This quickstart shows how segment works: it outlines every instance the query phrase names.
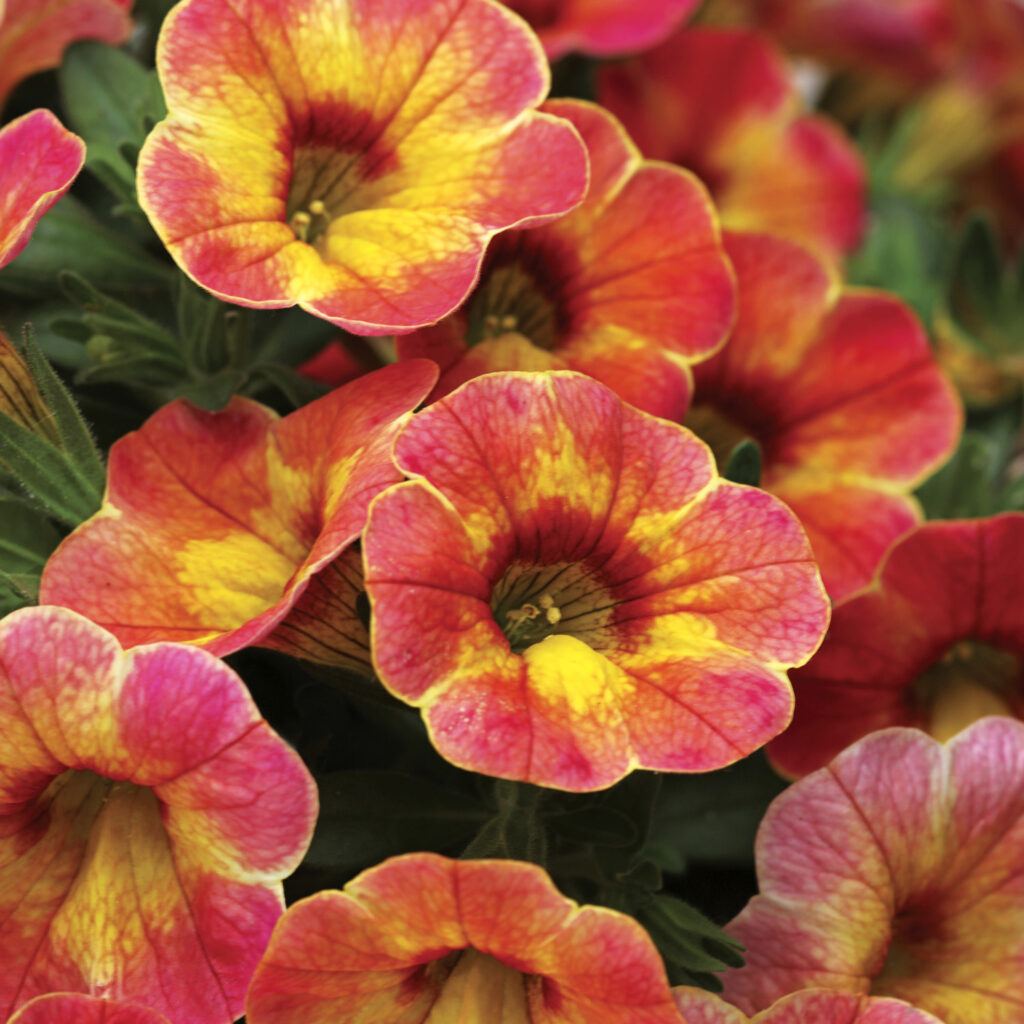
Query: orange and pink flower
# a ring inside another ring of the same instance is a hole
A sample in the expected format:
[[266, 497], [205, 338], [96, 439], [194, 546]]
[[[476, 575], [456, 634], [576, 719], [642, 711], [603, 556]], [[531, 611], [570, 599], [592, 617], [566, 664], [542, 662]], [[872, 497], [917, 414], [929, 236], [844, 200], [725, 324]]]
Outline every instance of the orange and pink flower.
[[363, 542], [367, 589], [372, 607], [372, 651], [379, 678], [394, 695], [422, 709], [434, 743], [446, 759], [471, 770], [568, 790], [592, 790], [610, 785], [636, 767], [673, 771], [707, 771], [739, 759], [785, 728], [792, 711], [786, 668], [806, 661], [824, 634], [829, 610], [806, 538], [792, 514], [770, 494], [717, 479], [710, 451], [687, 430], [624, 405], [607, 387], [576, 373], [491, 374], [469, 382], [415, 416], [396, 442], [396, 460], [415, 479], [390, 489], [373, 501]]
[[26, 1004], [10, 1018], [9, 1024], [171, 1024], [164, 1015], [154, 1010], [134, 1004], [108, 1000], [82, 994], [56, 993], [37, 997]]
[[208, 413], [181, 399], [162, 408], [138, 430], [117, 441], [110, 453], [107, 490], [101, 510], [64, 540], [43, 571], [40, 600], [73, 608], [112, 631], [126, 647], [166, 639], [200, 644], [219, 656], [257, 643], [322, 662], [368, 668], [368, 637], [354, 605], [362, 586], [359, 556], [350, 547], [362, 531], [370, 498], [402, 478], [389, 455], [394, 437], [436, 380], [436, 366], [419, 359], [368, 374], [281, 419], [267, 407], [237, 395], [222, 413]]
[[419, 1024], [454, 1021], [560, 1024], [582, 1021], [594, 1024], [681, 1024], [657, 950], [638, 922], [605, 907], [579, 906], [559, 893], [541, 867], [521, 862], [494, 860], [452, 860], [432, 854], [412, 854], [392, 859], [361, 874], [342, 891], [321, 892], [290, 907], [277, 926], [252, 983], [245, 1008], [249, 1024], [290, 1024], [327, 1020], [341, 1024]]
[[998, 717], [981, 720], [943, 745], [915, 729], [888, 729], [868, 735], [821, 770], [800, 780], [773, 802], [761, 824], [756, 846], [760, 892], [725, 930], [745, 946], [746, 966], [724, 973], [724, 997], [747, 1013], [757, 1012], [788, 993], [813, 986], [900, 999], [928, 1011], [947, 1024], [1018, 1024], [1024, 997], [1024, 873], [1020, 870], [1024, 841], [1024, 722]]
[[506, 0], [507, 6], [525, 18], [538, 35], [549, 58], [553, 61], [572, 50], [599, 56], [615, 56], [638, 52], [662, 41], [697, 8], [698, 0]]
[[1003, 714], [1024, 718], [1024, 587], [1019, 570], [1024, 546], [1024, 513], [1006, 513], [989, 519], [925, 523], [893, 545], [871, 586], [835, 606], [831, 628], [818, 654], [792, 678], [797, 698], [793, 725], [768, 748], [772, 761], [784, 774], [798, 776], [817, 769], [864, 734], [889, 726], [915, 726], [944, 741], [983, 715]]
[[672, 990], [677, 1004], [687, 1024], [943, 1024], [935, 1016], [901, 1001], [878, 997], [862, 996], [822, 989], [808, 989], [785, 997], [751, 1018], [720, 998], [705, 990], [685, 987]]
[[548, 92], [549, 70], [538, 43], [518, 17], [491, 0], [286, 0], [238, 5], [222, 0], [184, 0], [165, 19], [157, 63], [170, 115], [149, 137], [139, 160], [139, 199], [172, 256], [193, 279], [220, 298], [258, 308], [297, 305], [356, 333], [380, 334], [434, 323], [461, 303], [475, 281], [487, 242], [498, 230], [563, 214], [579, 202], [587, 185], [586, 153], [570, 124], [534, 109]]
[[0, 129], [0, 268], [10, 262], [25, 248], [38, 221], [67, 191], [84, 164], [86, 146], [78, 136], [66, 130], [52, 113], [40, 108], [16, 119]]
[[824, 116], [805, 113], [782, 57], [765, 38], [745, 30], [696, 29], [683, 31], [659, 47], [629, 61], [604, 66], [599, 73], [599, 100], [619, 117], [646, 156], [672, 161], [694, 170], [710, 188], [725, 227], [784, 235], [836, 258], [854, 247], [861, 235], [865, 217], [864, 171], [856, 149], [839, 127]]
[[585, 200], [573, 212], [540, 228], [502, 233], [489, 246], [480, 280], [465, 306], [442, 322], [397, 339], [399, 357], [425, 356], [439, 363], [443, 374], [431, 398], [440, 397], [471, 378], [490, 371], [572, 369], [600, 379], [626, 401], [654, 415], [681, 419], [693, 388], [689, 365], [720, 347], [733, 320], [735, 299], [731, 270], [723, 251], [714, 210], [701, 183], [679, 168], [644, 160], [613, 117], [595, 105], [564, 99], [548, 103], [543, 110], [569, 120], [581, 134], [590, 155], [591, 185]]
[[[122, 43], [130, 34], [132, 23], [129, 15], [133, 0], [0, 0], [0, 108], [14, 86], [31, 73], [58, 66], [68, 44], [81, 39], [95, 39], [114, 45]], [[0, 168], [5, 162], [0, 158]]]
[[0, 1016], [6, 1017], [37, 996], [58, 992], [108, 995], [155, 1009], [180, 1024], [227, 1024], [240, 1015], [247, 985], [283, 907], [281, 880], [297, 866], [311, 837], [317, 804], [315, 784], [299, 758], [263, 721], [240, 678], [208, 652], [180, 644], [155, 644], [124, 653], [111, 634], [66, 608], [41, 607], [18, 610], [0, 622], [0, 963]]
[[795, 244], [769, 236], [727, 235], [726, 248], [738, 276], [739, 320], [726, 346], [713, 358], [695, 368], [695, 401], [685, 422], [710, 443], [721, 463], [738, 441], [750, 437], [761, 445], [763, 458], [762, 486], [786, 502], [797, 514], [808, 533], [828, 591], [837, 600], [867, 583], [891, 542], [918, 523], [921, 514], [910, 492], [955, 450], [963, 417], [954, 391], [937, 366], [924, 332], [906, 304], [886, 293], [841, 287], [826, 265]]

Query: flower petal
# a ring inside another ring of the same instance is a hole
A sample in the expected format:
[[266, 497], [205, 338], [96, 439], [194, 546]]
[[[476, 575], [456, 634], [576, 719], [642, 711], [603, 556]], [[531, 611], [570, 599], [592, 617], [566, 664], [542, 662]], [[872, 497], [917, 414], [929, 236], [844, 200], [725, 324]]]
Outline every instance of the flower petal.
[[16, 119], [0, 129], [0, 268], [14, 259], [27, 245], [35, 225], [68, 189], [85, 161], [85, 145], [79, 137], [66, 130], [49, 110], [39, 109]]
[[1017, 967], [1024, 952], [1024, 883], [1019, 869], [1024, 830], [1024, 724], [1007, 718], [986, 718], [942, 746], [915, 729], [890, 729], [870, 734], [823, 769], [804, 778], [775, 800], [762, 822], [756, 845], [760, 893], [726, 929], [746, 947], [746, 966], [725, 974], [725, 997], [747, 1012], [762, 1009], [786, 993], [811, 986], [900, 998], [934, 1014], [948, 1024], [1009, 1024], [1018, 1019], [1024, 984]]
[[139, 198], [166, 246], [188, 275], [219, 297], [254, 307], [273, 308], [295, 304], [358, 333], [379, 334], [434, 322], [460, 304], [478, 274], [484, 248], [497, 230], [562, 214], [578, 202], [586, 188], [586, 156], [571, 125], [533, 110], [547, 90], [547, 70], [535, 41], [516, 17], [489, 0], [351, 0], [341, 9], [323, 0], [276, 0], [272, 3], [233, 5], [223, 0], [187, 0], [169, 15], [162, 30], [157, 62], [171, 115], [148, 138], [139, 162]]
[[[111, 451], [107, 492], [103, 508], [64, 541], [43, 572], [41, 600], [72, 607], [115, 632], [122, 642], [131, 645], [166, 639], [199, 643], [222, 655], [259, 641], [274, 645], [273, 630], [285, 620], [315, 574], [322, 571], [360, 535], [370, 498], [401, 477], [390, 458], [390, 446], [402, 422], [433, 384], [437, 369], [422, 360], [367, 374], [280, 420], [267, 408], [237, 395], [222, 413], [207, 413], [181, 400], [159, 410], [140, 430], [119, 440]], [[361, 661], [362, 634], [351, 633], [352, 620], [343, 597], [327, 602], [320, 595], [299, 613], [307, 622], [312, 612], [339, 617], [323, 629], [351, 634], [350, 645], [311, 642], [305, 656]], [[294, 627], [280, 643], [293, 650], [302, 643]]]
[[282, 906], [280, 880], [297, 866], [311, 835], [316, 813], [316, 787], [297, 756], [263, 721], [240, 679], [210, 654], [191, 647], [162, 643], [123, 654], [112, 636], [68, 609], [41, 607], [14, 612], [0, 623], [0, 870], [0, 949], [6, 969], [0, 975], [0, 1012], [8, 1013], [37, 995], [74, 989], [96, 995], [109, 992], [167, 1014], [181, 1024], [227, 1024], [241, 1013], [242, 996]]
[[[456, 1002], [467, 1020], [482, 1020], [483, 1006], [470, 1009], [473, 1000], [486, 992], [488, 1019], [496, 1013], [511, 1023], [526, 1019], [542, 1024], [584, 1020], [598, 1024], [679, 1024], [659, 958], [648, 936], [633, 919], [603, 908], [578, 906], [560, 895], [540, 867], [512, 861], [452, 861], [430, 854], [412, 854], [392, 859], [360, 875], [341, 892], [322, 892], [298, 903], [282, 918], [250, 989], [246, 1017], [254, 1024], [283, 1024], [296, 1019], [358, 1024], [380, 1021], [410, 1024], [453, 1019]], [[505, 1015], [495, 1000], [503, 996], [517, 1009]], [[471, 962], [476, 978], [467, 978], [459, 968]], [[489, 989], [481, 990], [481, 969], [489, 972]]]

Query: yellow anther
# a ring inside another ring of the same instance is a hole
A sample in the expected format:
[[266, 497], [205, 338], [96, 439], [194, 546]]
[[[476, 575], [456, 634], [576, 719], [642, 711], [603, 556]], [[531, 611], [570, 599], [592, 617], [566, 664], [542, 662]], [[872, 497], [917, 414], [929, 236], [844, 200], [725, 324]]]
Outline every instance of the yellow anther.
[[302, 241], [306, 241], [309, 229], [312, 222], [312, 218], [309, 213], [302, 211], [297, 211], [291, 218], [290, 225], [296, 236]]
[[560, 609], [552, 606], [545, 609], [545, 617], [549, 624], [554, 625], [561, 621], [562, 615]]
[[507, 314], [500, 318], [500, 327], [505, 331], [509, 331], [513, 330], [517, 327], [518, 321], [517, 317]]
[[326, 212], [326, 207], [322, 200], [316, 199], [309, 203], [309, 212], [314, 216], [323, 216]]

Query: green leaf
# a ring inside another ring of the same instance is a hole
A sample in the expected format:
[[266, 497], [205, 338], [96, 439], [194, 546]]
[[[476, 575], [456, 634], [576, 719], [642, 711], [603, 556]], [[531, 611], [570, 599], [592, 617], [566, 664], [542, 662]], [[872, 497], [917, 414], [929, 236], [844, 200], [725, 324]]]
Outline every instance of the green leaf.
[[106, 481], [106, 471], [90, 431], [68, 390], [52, 368], [35, 341], [32, 329], [26, 326], [20, 349], [48, 408], [52, 412], [60, 443], [66, 457], [95, 493], [102, 495]]
[[135, 207], [134, 166], [125, 159], [121, 147], [126, 141], [140, 147], [145, 136], [142, 105], [152, 103], [150, 76], [144, 67], [124, 51], [97, 41], [85, 40], [70, 46], [57, 73], [68, 121], [73, 130], [83, 137], [87, 145], [86, 165], [116, 197]]
[[[259, 321], [264, 329], [254, 349], [253, 362], [259, 364], [297, 366], [319, 352], [330, 341], [339, 336], [339, 329], [323, 319], [315, 317], [296, 307], [288, 309], [267, 312]], [[368, 339], [360, 340], [368, 344]]]
[[912, 306], [925, 323], [931, 323], [942, 301], [946, 256], [951, 250], [952, 242], [946, 221], [933, 209], [906, 196], [877, 194], [873, 197], [868, 230], [860, 247], [847, 261], [846, 276], [851, 284], [881, 288], [897, 294]]
[[176, 391], [177, 396], [186, 398], [207, 411], [216, 412], [224, 408], [236, 392], [240, 390], [246, 379], [246, 372], [238, 370], [226, 370], [221, 373], [179, 386]]
[[1024, 278], [1024, 247], [1020, 253], [1019, 260], [1012, 263], [1004, 259], [1002, 245], [996, 228], [987, 216], [974, 216], [965, 226], [957, 240], [945, 298], [945, 310], [961, 337], [982, 355], [998, 364], [1013, 355], [1024, 361], [1024, 295], [1019, 284]]
[[61, 541], [61, 535], [38, 511], [10, 498], [0, 496], [0, 520], [3, 524], [3, 529], [0, 533], [0, 570], [7, 574], [23, 574], [38, 577], [48, 557]]
[[[762, 754], [755, 754], [729, 767], [695, 777], [682, 775], [664, 777], [653, 820], [650, 841], [644, 852], [667, 870], [679, 870], [679, 859], [733, 866], [746, 866], [753, 863], [753, 845], [757, 828], [770, 802], [785, 788], [785, 784], [768, 765]], [[673, 851], [673, 859], [666, 862], [659, 852], [666, 849]]]
[[918, 489], [917, 495], [928, 519], [972, 518], [986, 516], [996, 511], [996, 478], [1000, 468], [999, 448], [995, 441], [984, 434], [976, 431], [965, 431], [957, 451], [949, 462]]
[[762, 468], [762, 454], [760, 446], [757, 442], [751, 439], [746, 439], [739, 442], [732, 450], [729, 456], [722, 476], [731, 482], [753, 486], [759, 486]]
[[411, 775], [385, 771], [341, 771], [320, 777], [320, 813], [312, 843], [306, 857], [307, 864], [348, 874], [396, 854], [421, 850], [441, 850], [466, 839], [475, 833], [487, 816], [485, 809], [470, 797]]
[[137, 294], [140, 289], [163, 287], [176, 274], [171, 266], [153, 257], [130, 239], [104, 225], [75, 196], [67, 195], [37, 224], [28, 247], [14, 260], [0, 271], [0, 290], [23, 298], [48, 296], [52, 291], [54, 279], [62, 269], [79, 274], [103, 291], [129, 291]]
[[743, 965], [742, 946], [733, 940], [695, 908], [672, 896], [662, 894], [654, 897], [638, 911], [637, 915], [670, 967], [674, 978], [684, 971], [687, 981], [716, 989], [720, 987], [713, 973]]
[[286, 366], [261, 364], [251, 369], [252, 391], [261, 391], [260, 383], [272, 386], [281, 392], [293, 408], [298, 408], [326, 394], [329, 389], [325, 384], [305, 377]]
[[7, 573], [0, 570], [0, 616], [4, 616], [17, 609], [37, 603], [39, 576], [34, 574]]
[[73, 528], [98, 511], [102, 498], [102, 490], [96, 488], [87, 470], [83, 471], [64, 453], [3, 413], [0, 413], [0, 457], [18, 481], [47, 511], [52, 517]]

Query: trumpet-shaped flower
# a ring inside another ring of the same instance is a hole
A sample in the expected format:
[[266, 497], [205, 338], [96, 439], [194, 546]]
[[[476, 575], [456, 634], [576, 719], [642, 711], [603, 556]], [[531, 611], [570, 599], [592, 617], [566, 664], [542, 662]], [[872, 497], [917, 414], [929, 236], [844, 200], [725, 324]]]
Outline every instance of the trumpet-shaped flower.
[[311, 836], [316, 810], [316, 786], [297, 755], [264, 723], [240, 678], [208, 652], [180, 644], [155, 644], [124, 653], [111, 634], [66, 608], [41, 607], [18, 610], [0, 622], [0, 964], [0, 1014], [4, 1019], [34, 997], [56, 992], [108, 995], [155, 1009], [180, 1024], [226, 1024], [240, 1016], [245, 989], [283, 907], [281, 880], [297, 866]]
[[28, 243], [33, 229], [40, 219], [68, 190], [84, 163], [86, 147], [79, 137], [63, 128], [55, 116], [46, 109], [38, 109], [16, 119], [0, 129], [0, 268], [14, 259]]
[[760, 825], [756, 846], [760, 892], [725, 930], [745, 946], [746, 965], [723, 975], [724, 997], [749, 1014], [791, 992], [812, 986], [901, 999], [933, 1014], [946, 1024], [1018, 1024], [1024, 997], [1024, 874], [1020, 869], [1024, 847], [1024, 722], [999, 717], [980, 720], [944, 745], [915, 729], [887, 729], [867, 736], [819, 771], [800, 780], [773, 802]]
[[636, 920], [608, 909], [576, 904], [559, 894], [541, 867], [514, 861], [456, 861], [430, 854], [413, 854], [392, 859], [361, 874], [342, 891], [321, 892], [292, 906], [281, 919], [254, 978], [245, 1007], [249, 1024], [438, 1024], [450, 1022], [520, 1024], [680, 1024], [661, 960], [651, 940]]
[[10, 1018], [9, 1024], [171, 1024], [164, 1015], [154, 1010], [134, 1004], [113, 1001], [82, 994], [55, 993], [37, 997], [26, 1004]]
[[696, 8], [698, 0], [508, 0], [507, 5], [524, 17], [537, 33], [549, 58], [554, 60], [571, 51], [603, 56], [620, 55], [637, 52], [660, 42]]
[[710, 360], [696, 367], [694, 403], [685, 422], [712, 445], [721, 463], [738, 441], [750, 437], [761, 445], [763, 460], [762, 486], [785, 501], [796, 512], [807, 531], [829, 592], [837, 600], [868, 582], [889, 544], [919, 521], [920, 513], [910, 491], [953, 453], [963, 417], [955, 393], [938, 368], [923, 330], [904, 303], [884, 293], [840, 287], [825, 265], [795, 244], [770, 236], [736, 235], [726, 237], [726, 248], [737, 272], [739, 297], [738, 322], [726, 346]]
[[705, 990], [685, 987], [672, 990], [677, 1004], [687, 1024], [943, 1024], [935, 1016], [901, 1001], [879, 997], [863, 996], [823, 989], [808, 989], [785, 997], [751, 1018], [727, 1002]]
[[733, 319], [735, 300], [731, 271], [722, 248], [713, 207], [699, 181], [680, 169], [644, 160], [614, 118], [597, 106], [576, 101], [552, 101], [543, 109], [573, 122], [588, 147], [592, 181], [585, 201], [568, 215], [542, 227], [504, 233], [491, 243], [478, 285], [464, 307], [440, 323], [397, 339], [400, 357], [427, 356], [442, 366], [442, 376], [432, 397], [440, 397], [474, 376], [497, 370], [574, 369], [599, 379], [630, 403], [652, 414], [677, 419], [684, 415], [693, 386], [688, 363], [707, 357], [722, 344]]
[[[113, 45], [120, 44], [129, 36], [132, 24], [129, 15], [133, 0], [0, 0], [0, 108], [14, 86], [29, 74], [59, 65], [66, 46], [79, 39], [96, 39]], [[4, 167], [4, 161], [0, 159], [0, 168]]]
[[943, 741], [982, 716], [1000, 714], [1024, 717], [1024, 587], [1019, 570], [1024, 544], [1024, 514], [1012, 513], [981, 520], [925, 523], [893, 545], [871, 586], [836, 605], [829, 634], [815, 658], [792, 678], [797, 698], [793, 725], [768, 748], [771, 760], [783, 773], [796, 776], [817, 769], [864, 734], [888, 726], [916, 726]]
[[569, 790], [590, 790], [610, 785], [636, 767], [675, 771], [706, 771], [739, 759], [783, 729], [792, 711], [786, 667], [806, 661], [824, 632], [829, 612], [805, 536], [788, 510], [767, 493], [718, 480], [709, 450], [684, 429], [626, 406], [605, 386], [575, 373], [493, 374], [473, 380], [418, 414], [395, 442], [399, 466], [418, 479], [396, 486], [373, 501], [363, 542], [367, 589], [372, 607], [372, 651], [380, 679], [393, 694], [422, 709], [435, 745], [448, 760], [472, 770]]
[[563, 120], [534, 111], [548, 89], [549, 71], [538, 44], [517, 16], [490, 0], [249, 0], [185, 0], [170, 13], [161, 31], [158, 66], [170, 114], [149, 137], [139, 160], [139, 199], [173, 257], [196, 282], [223, 299], [258, 308], [298, 305], [356, 333], [381, 334], [433, 323], [462, 302], [475, 280], [488, 239], [505, 228], [562, 214], [578, 203], [587, 187], [586, 155], [575, 131]]
[[737, 230], [769, 232], [789, 237], [833, 257], [843, 254], [858, 242], [864, 223], [864, 172], [857, 151], [838, 126], [823, 116], [804, 113], [782, 57], [759, 34], [737, 30], [698, 29], [684, 31], [657, 48], [627, 62], [606, 65], [599, 73], [599, 100], [621, 119], [646, 156], [675, 162], [694, 170], [710, 188], [725, 227]]
[[220, 413], [207, 413], [182, 400], [161, 409], [138, 430], [117, 441], [110, 453], [107, 490], [101, 510], [63, 541], [44, 569], [40, 591], [42, 601], [71, 607], [111, 630], [126, 646], [172, 639], [199, 644], [221, 656], [255, 642], [324, 662], [368, 667], [368, 641], [354, 604], [362, 585], [359, 558], [349, 547], [362, 531], [370, 498], [401, 478], [389, 455], [394, 436], [436, 380], [436, 367], [419, 359], [368, 374], [279, 420], [273, 410], [238, 396]]

